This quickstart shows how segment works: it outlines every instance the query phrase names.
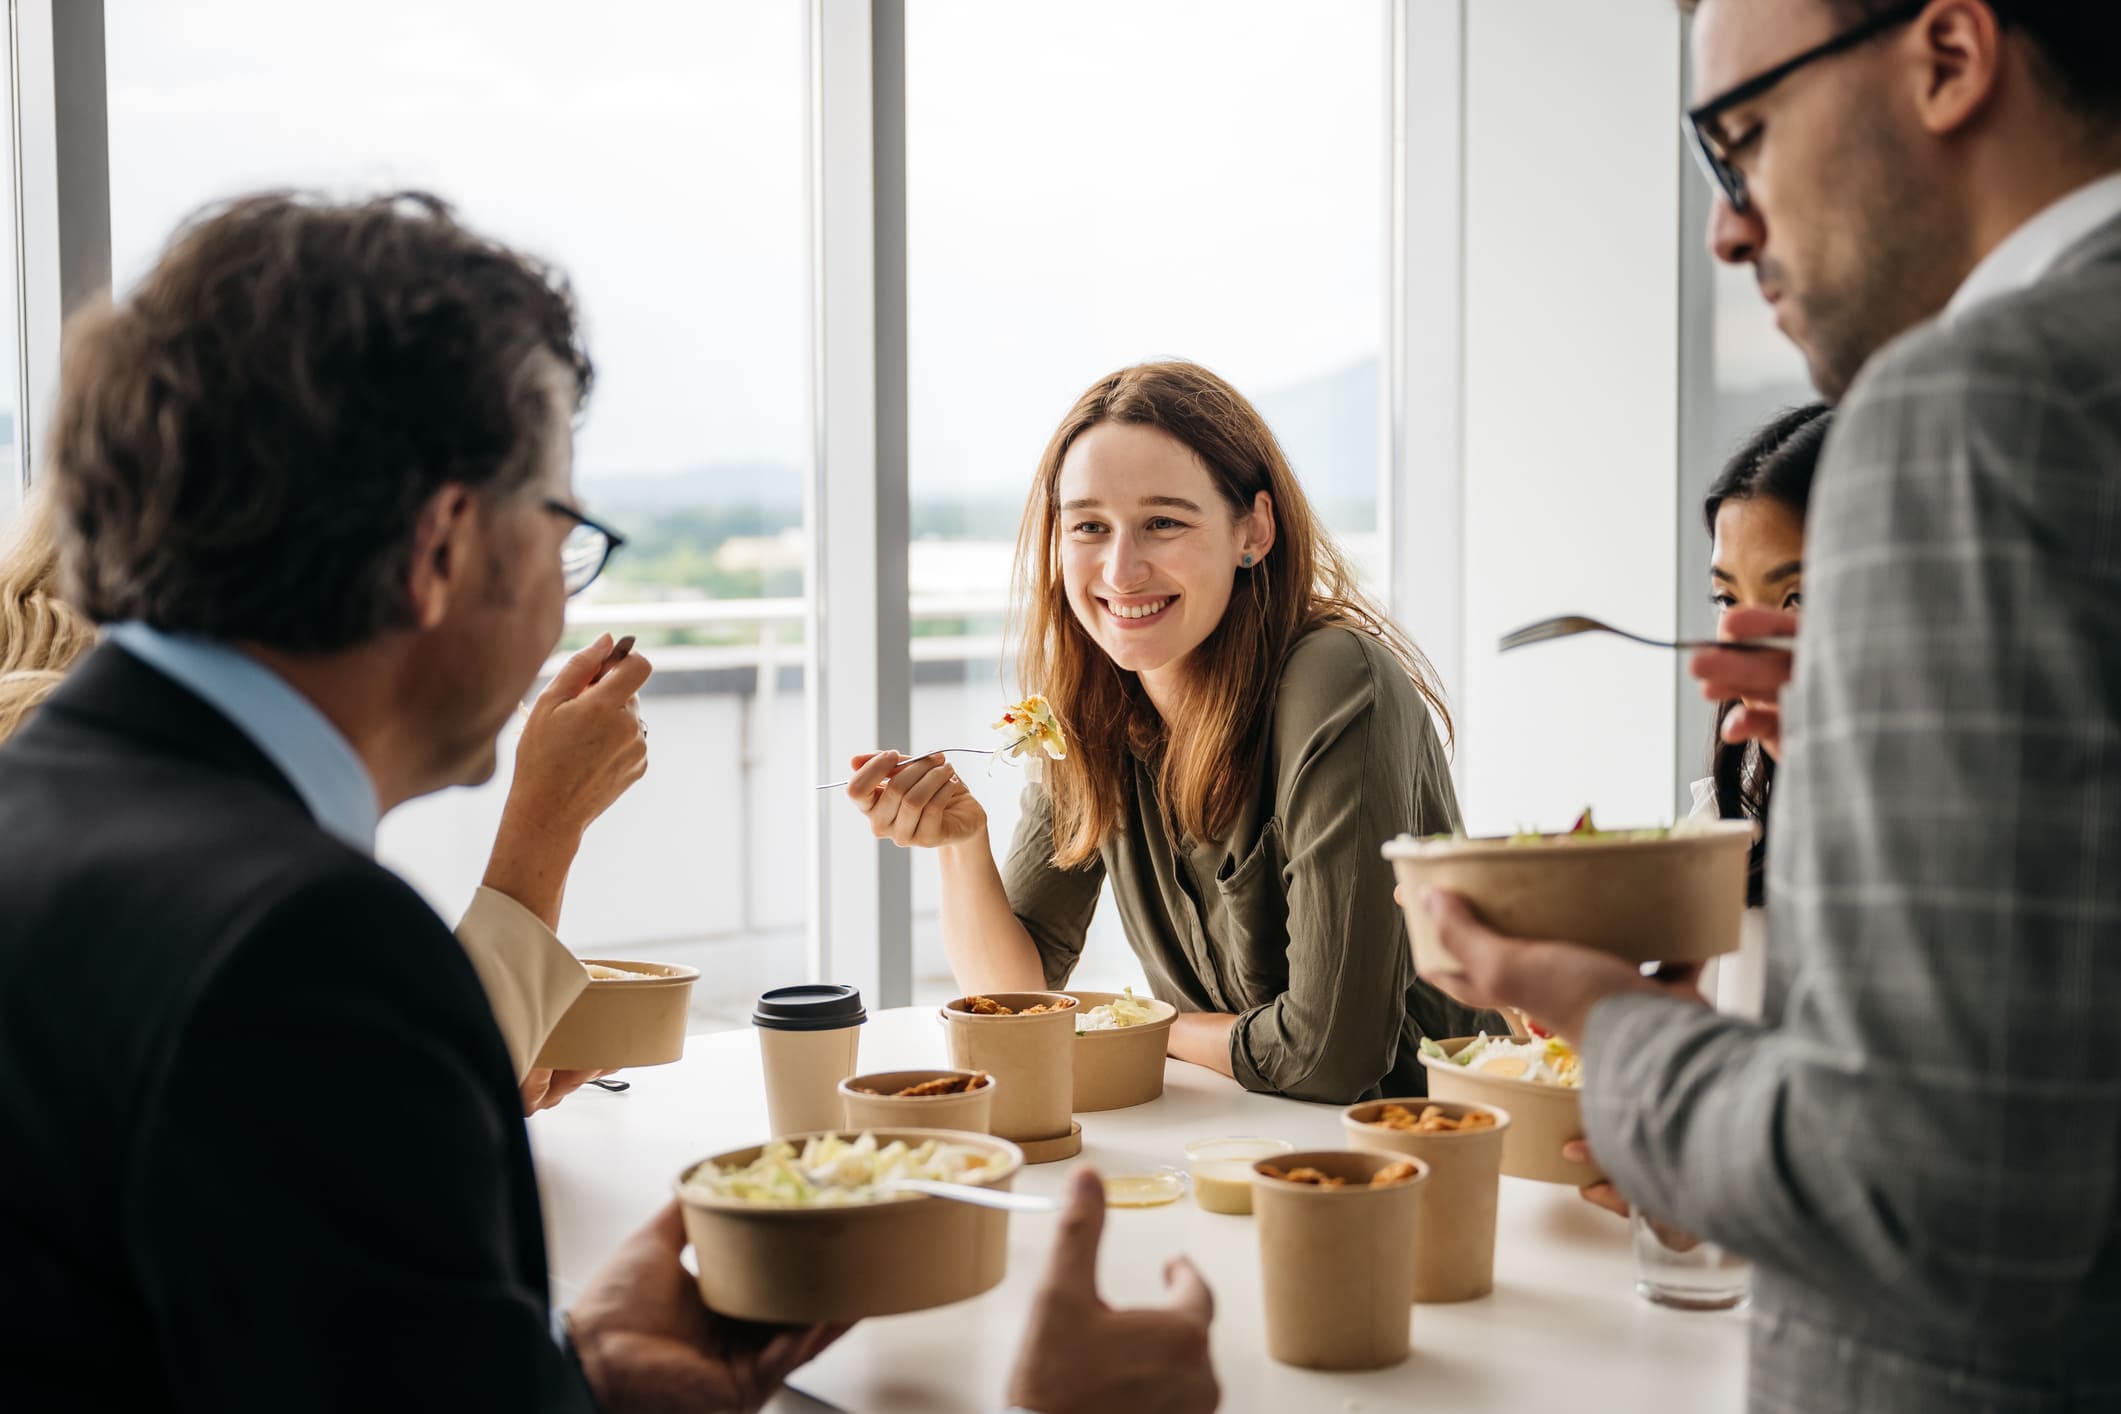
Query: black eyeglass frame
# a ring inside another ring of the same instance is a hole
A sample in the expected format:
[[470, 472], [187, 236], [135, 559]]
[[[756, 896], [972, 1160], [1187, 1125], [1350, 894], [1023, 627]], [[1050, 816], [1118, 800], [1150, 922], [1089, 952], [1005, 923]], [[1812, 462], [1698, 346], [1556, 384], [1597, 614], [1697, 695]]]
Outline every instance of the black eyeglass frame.
[[1732, 108], [1757, 99], [1808, 66], [1871, 41], [1893, 29], [1914, 22], [1929, 6], [1932, 0], [1911, 0], [1906, 4], [1884, 12], [1736, 86], [1716, 98], [1687, 112], [1681, 122], [1694, 156], [1712, 183], [1720, 189], [1734, 211], [1745, 215], [1752, 208], [1744, 176], [1718, 148], [1728, 148], [1716, 129], [1722, 116]]
[[545, 499], [543, 509], [571, 520], [578, 526], [595, 532], [603, 538], [602, 553], [594, 568], [582, 582], [567, 588], [568, 597], [572, 597], [584, 591], [601, 576], [614, 554], [627, 542], [622, 534], [590, 517], [579, 510], [557, 499]]

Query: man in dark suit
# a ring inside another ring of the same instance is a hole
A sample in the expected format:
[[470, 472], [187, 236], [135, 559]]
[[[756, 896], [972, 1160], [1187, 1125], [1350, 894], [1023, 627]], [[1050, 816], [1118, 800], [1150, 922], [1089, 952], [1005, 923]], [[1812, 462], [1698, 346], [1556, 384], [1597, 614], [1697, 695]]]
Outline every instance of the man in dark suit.
[[[592, 376], [565, 288], [549, 270], [464, 230], [434, 198], [412, 195], [341, 207], [278, 195], [240, 200], [191, 224], [126, 302], [76, 321], [49, 460], [68, 597], [105, 627], [104, 640], [0, 757], [0, 1410], [752, 1410], [837, 1331], [749, 1326], [706, 1311], [677, 1258], [684, 1234], [674, 1206], [633, 1235], [559, 1326], [550, 1317], [540, 1212], [511, 1061], [476, 973], [445, 925], [371, 854], [378, 818], [403, 800], [493, 773], [496, 737], [560, 635], [565, 599], [598, 576], [613, 542], [576, 507], [570, 425]], [[1214, 1407], [1207, 1289], [1181, 1260], [1168, 1308], [1113, 1312], [1094, 1292], [1102, 1190], [1080, 1174], [1011, 1396], [1043, 1414], [1114, 1407], [1197, 1412]]]
[[539, 1205], [510, 1063], [476, 975], [444, 924], [370, 854], [377, 817], [405, 799], [492, 773], [495, 737], [558, 637], [565, 597], [602, 563], [570, 489], [570, 422], [590, 377], [566, 291], [539, 266], [470, 234], [427, 198], [333, 207], [272, 196], [240, 202], [190, 227], [128, 302], [77, 323], [50, 459], [73, 598], [108, 629], [107, 640], [0, 756], [0, 1384], [3, 1407], [265, 1409], [728, 1407], [757, 1401], [833, 1332], [741, 1329], [704, 1311], [673, 1260], [682, 1235], [668, 1211], [642, 1232], [585, 1301], [571, 1337], [551, 1329]]

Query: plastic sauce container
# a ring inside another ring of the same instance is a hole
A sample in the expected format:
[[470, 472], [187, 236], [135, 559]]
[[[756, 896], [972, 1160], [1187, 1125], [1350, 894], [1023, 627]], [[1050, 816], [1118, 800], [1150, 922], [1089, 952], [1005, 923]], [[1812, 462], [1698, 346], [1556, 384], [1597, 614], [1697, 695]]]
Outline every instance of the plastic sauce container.
[[1107, 1207], [1115, 1208], [1147, 1208], [1167, 1205], [1180, 1199], [1188, 1185], [1186, 1173], [1166, 1167], [1144, 1174], [1113, 1175], [1103, 1180]]
[[1195, 1141], [1186, 1147], [1195, 1204], [1206, 1212], [1239, 1215], [1252, 1213], [1252, 1165], [1261, 1160], [1294, 1151], [1289, 1141], [1257, 1137], [1233, 1137]]

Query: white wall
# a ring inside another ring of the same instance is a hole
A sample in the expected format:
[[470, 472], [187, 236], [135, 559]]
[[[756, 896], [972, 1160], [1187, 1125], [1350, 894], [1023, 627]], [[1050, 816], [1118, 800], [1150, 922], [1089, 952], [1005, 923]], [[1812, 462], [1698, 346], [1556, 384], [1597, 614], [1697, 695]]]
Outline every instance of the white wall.
[[1587, 803], [1616, 825], [1667, 820], [1673, 799], [1674, 663], [1669, 655], [1601, 638], [1496, 655], [1493, 644], [1508, 630], [1555, 613], [1580, 612], [1649, 633], [1670, 633], [1675, 621], [1679, 186], [1680, 20], [1670, 0], [1478, 0], [1468, 6], [1465, 341], [1465, 677], [1459, 698], [1464, 809], [1475, 833], [1526, 825], [1562, 826]]

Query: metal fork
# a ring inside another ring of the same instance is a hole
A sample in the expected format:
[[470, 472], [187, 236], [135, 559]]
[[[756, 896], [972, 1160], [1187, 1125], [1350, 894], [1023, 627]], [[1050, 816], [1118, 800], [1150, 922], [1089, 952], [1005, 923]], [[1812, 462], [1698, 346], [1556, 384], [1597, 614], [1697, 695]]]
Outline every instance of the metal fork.
[[[997, 754], [997, 749], [945, 747], [902, 758], [901, 765], [933, 757], [949, 754], [974, 754], [992, 757]], [[852, 783], [850, 779], [820, 785], [814, 788], [819, 790], [843, 788]]]
[[1792, 637], [1770, 637], [1730, 640], [1685, 639], [1674, 641], [1643, 636], [1585, 616], [1565, 615], [1541, 621], [1516, 630], [1501, 639], [1499, 651], [1506, 652], [1534, 644], [1586, 633], [1604, 632], [1650, 647], [1684, 651], [1711, 649], [1750, 651], [1794, 652], [1798, 641]]

